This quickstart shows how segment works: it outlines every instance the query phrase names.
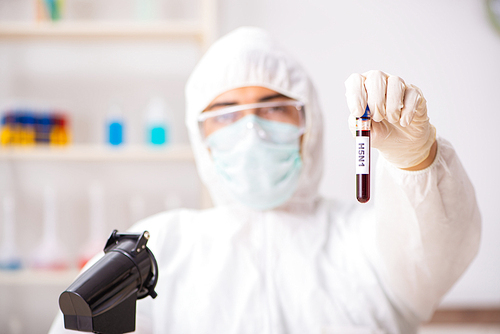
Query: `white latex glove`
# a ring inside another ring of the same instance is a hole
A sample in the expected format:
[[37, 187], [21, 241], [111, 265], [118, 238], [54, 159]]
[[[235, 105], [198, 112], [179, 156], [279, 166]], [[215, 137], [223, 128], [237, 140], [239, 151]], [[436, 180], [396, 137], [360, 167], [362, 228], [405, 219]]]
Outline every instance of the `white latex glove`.
[[436, 138], [436, 130], [428, 121], [426, 102], [420, 89], [413, 85], [406, 85], [403, 79], [378, 71], [370, 71], [362, 74], [351, 74], [345, 83], [347, 103], [350, 111], [349, 124], [351, 132], [355, 135], [355, 118], [363, 115], [367, 104], [371, 112], [372, 117], [371, 140], [372, 147], [377, 148], [382, 156], [394, 165], [400, 168], [407, 168], [415, 166], [424, 161], [429, 155], [430, 149]]

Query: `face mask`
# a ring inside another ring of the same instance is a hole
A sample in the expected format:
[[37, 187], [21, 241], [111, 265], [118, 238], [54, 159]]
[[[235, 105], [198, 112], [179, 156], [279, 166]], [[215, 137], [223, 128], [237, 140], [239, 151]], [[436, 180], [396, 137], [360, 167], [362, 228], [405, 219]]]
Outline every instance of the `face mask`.
[[[265, 120], [253, 115], [249, 115], [235, 123], [220, 130], [207, 137], [207, 143], [211, 151], [216, 170], [225, 184], [238, 201], [249, 207], [260, 210], [271, 209], [284, 203], [292, 196], [297, 187], [302, 165], [302, 161], [299, 153], [300, 141], [299, 128], [293, 125]], [[273, 134], [273, 138], [292, 138], [295, 131], [298, 135], [294, 140], [286, 142], [266, 141], [258, 133], [264, 130]]]

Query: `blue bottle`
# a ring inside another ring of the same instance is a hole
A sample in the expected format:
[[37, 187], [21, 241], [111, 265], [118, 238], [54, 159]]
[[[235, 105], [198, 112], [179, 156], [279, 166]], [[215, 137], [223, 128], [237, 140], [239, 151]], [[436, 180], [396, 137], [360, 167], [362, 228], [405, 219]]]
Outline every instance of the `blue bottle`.
[[107, 121], [107, 135], [108, 143], [115, 146], [120, 145], [124, 142], [124, 123], [123, 118], [120, 107], [116, 104], [111, 106]]
[[160, 125], [158, 125], [150, 128], [151, 143], [155, 145], [160, 145], [165, 144], [166, 140], [166, 128]]
[[38, 143], [49, 144], [50, 142], [50, 135], [53, 123], [52, 120], [51, 116], [49, 112], [44, 112], [44, 113], [37, 115], [36, 119], [35, 120], [35, 127], [36, 131], [35, 140]]

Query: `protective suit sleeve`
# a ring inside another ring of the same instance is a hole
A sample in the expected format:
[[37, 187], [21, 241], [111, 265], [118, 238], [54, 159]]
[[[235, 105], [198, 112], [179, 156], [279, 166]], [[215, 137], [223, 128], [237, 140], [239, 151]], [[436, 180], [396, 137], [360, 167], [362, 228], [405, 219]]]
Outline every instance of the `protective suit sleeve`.
[[380, 156], [377, 168], [375, 206], [377, 223], [376, 232], [376, 240], [382, 263], [381, 275], [388, 289], [393, 294], [396, 304], [424, 321], [430, 318], [444, 295], [464, 272], [475, 256], [479, 248], [481, 219], [473, 187], [454, 150], [450, 143], [440, 138], [438, 142], [438, 150], [436, 158], [432, 165], [421, 171], [404, 171], [394, 166]]

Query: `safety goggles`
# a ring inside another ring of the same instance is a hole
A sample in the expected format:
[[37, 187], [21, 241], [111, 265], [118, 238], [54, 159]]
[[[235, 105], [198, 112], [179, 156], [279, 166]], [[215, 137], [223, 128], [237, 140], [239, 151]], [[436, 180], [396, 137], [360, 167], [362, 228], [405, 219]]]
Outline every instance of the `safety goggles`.
[[[253, 115], [265, 121], [276, 122], [297, 127], [298, 131], [294, 132], [293, 138], [288, 139], [295, 139], [304, 133], [305, 126], [304, 103], [294, 100], [288, 100], [284, 101], [276, 101], [232, 106], [213, 111], [208, 111], [201, 113], [198, 117], [198, 122], [202, 138], [205, 142], [207, 137], [241, 120], [246, 116]], [[274, 141], [275, 135], [268, 130], [270, 128], [264, 126], [260, 128], [257, 134], [264, 139]], [[248, 128], [255, 128], [251, 124]]]

